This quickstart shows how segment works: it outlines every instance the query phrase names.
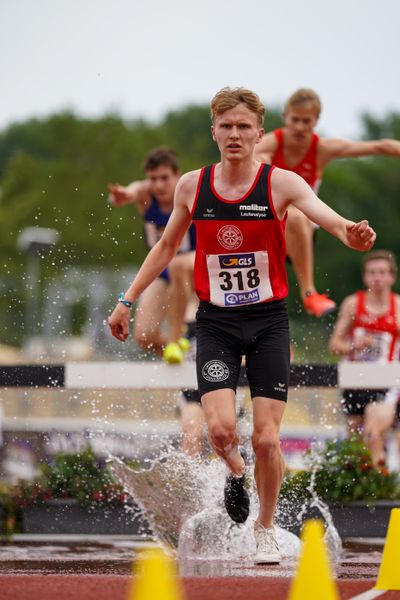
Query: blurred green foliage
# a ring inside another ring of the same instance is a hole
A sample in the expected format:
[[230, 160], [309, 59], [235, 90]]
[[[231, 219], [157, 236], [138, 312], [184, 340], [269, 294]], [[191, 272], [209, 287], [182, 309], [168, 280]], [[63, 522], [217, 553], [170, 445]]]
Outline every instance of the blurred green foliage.
[[40, 474], [32, 481], [21, 480], [15, 485], [10, 487], [10, 493], [15, 499], [17, 505], [23, 507], [33, 503], [39, 503], [46, 502], [55, 498], [74, 498], [83, 506], [88, 508], [99, 502], [117, 501], [122, 503], [126, 501], [126, 496], [121, 486], [115, 483], [103, 463], [97, 460], [90, 447], [80, 452], [73, 454], [60, 453], [55, 456], [54, 463], [50, 465], [46, 463], [40, 464]]
[[[210, 134], [209, 110], [207, 106], [190, 106], [169, 113], [157, 124], [140, 121], [126, 121], [114, 113], [92, 121], [67, 112], [11, 125], [0, 133], [0, 307], [6, 325], [1, 328], [0, 341], [14, 344], [23, 325], [24, 280], [27, 258], [17, 250], [18, 234], [27, 226], [55, 227], [61, 234], [60, 241], [50, 254], [42, 258], [41, 276], [44, 281], [73, 265], [87, 265], [106, 266], [116, 270], [123, 265], [140, 265], [146, 252], [142, 237], [142, 222], [133, 206], [115, 209], [107, 203], [107, 184], [114, 181], [123, 184], [144, 177], [142, 165], [146, 155], [154, 146], [165, 145], [173, 147], [178, 153], [183, 172], [217, 160], [218, 152]], [[321, 198], [346, 217], [356, 220], [367, 217], [378, 233], [377, 248], [389, 248], [399, 255], [400, 204], [398, 198], [400, 187], [399, 159], [384, 157], [338, 161], [327, 168], [320, 194]], [[321, 292], [328, 290], [337, 302], [361, 286], [360, 271], [361, 256], [341, 244], [324, 231], [318, 231], [316, 245], [316, 284]], [[294, 326], [299, 354], [296, 359], [320, 357], [334, 319], [330, 317], [318, 324], [304, 313], [299, 303], [295, 280], [289, 267], [291, 286], [289, 310]], [[364, 138], [391, 137], [400, 138], [400, 114], [390, 114], [380, 121], [367, 114], [362, 117]], [[270, 131], [281, 124], [280, 112], [271, 109], [266, 118], [266, 129]], [[308, 338], [308, 344], [303, 344], [303, 338]]]
[[[129, 499], [121, 484], [114, 481], [104, 462], [97, 459], [92, 449], [88, 447], [80, 452], [68, 454], [64, 453], [57, 453], [52, 464], [42, 463], [39, 468], [39, 474], [32, 480], [20, 480], [13, 484], [9, 484], [0, 481], [0, 539], [22, 531], [22, 510], [33, 504], [42, 504], [57, 499], [74, 499], [84, 508], [89, 510], [101, 505], [106, 505], [110, 503], [126, 504]], [[140, 468], [140, 461], [133, 459], [126, 463], [132, 469], [136, 470]]]
[[345, 504], [352, 501], [362, 501], [372, 506], [377, 500], [398, 500], [400, 496], [400, 480], [397, 472], [389, 472], [385, 464], [375, 467], [372, 463], [371, 454], [358, 436], [340, 441], [329, 441], [323, 449], [309, 455], [312, 470], [303, 470], [286, 474], [280, 492], [281, 500], [301, 503], [311, 499], [312, 471], [315, 471], [313, 487], [316, 493], [321, 499], [330, 503], [336, 503]]

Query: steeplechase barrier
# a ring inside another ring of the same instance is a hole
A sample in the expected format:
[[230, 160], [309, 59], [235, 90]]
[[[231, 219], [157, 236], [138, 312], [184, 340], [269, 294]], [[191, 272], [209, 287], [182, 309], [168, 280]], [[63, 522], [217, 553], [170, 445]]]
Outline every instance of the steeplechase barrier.
[[[196, 388], [196, 374], [195, 365], [192, 361], [175, 367], [157, 361], [144, 361], [142, 362], [68, 362], [64, 364], [26, 365], [0, 365], [0, 387], [39, 387], [77, 389], [144, 389], [149, 388], [158, 389]], [[400, 387], [400, 363], [390, 363], [342, 362], [337, 365], [323, 364], [291, 365], [290, 387], [334, 387], [358, 389], [375, 389]], [[239, 385], [246, 385], [245, 369], [241, 370]]]

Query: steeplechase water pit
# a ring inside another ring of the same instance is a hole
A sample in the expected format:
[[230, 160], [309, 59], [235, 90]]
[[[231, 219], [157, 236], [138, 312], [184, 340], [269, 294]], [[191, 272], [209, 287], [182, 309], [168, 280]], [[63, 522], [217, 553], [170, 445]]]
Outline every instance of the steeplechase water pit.
[[[218, 504], [219, 490], [217, 486], [208, 491], [213, 500], [205, 507], [200, 497], [206, 483], [224, 480], [220, 462], [212, 465], [213, 477], [209, 472], [197, 473], [198, 489], [194, 488], [188, 499], [178, 495], [180, 476], [185, 482], [190, 475], [178, 460], [173, 482], [168, 491], [168, 479], [162, 479], [166, 461], [165, 456], [154, 479], [143, 476], [141, 483], [145, 500], [141, 503], [149, 513], [157, 515], [157, 537], [176, 549], [175, 555], [186, 598], [192, 600], [199, 598], [232, 598], [273, 599], [287, 598], [298, 560], [299, 544], [293, 535], [280, 530], [280, 542], [284, 549], [284, 560], [279, 566], [253, 566], [252, 559], [251, 519], [245, 526], [232, 526]], [[2, 543], [0, 550], [0, 598], [25, 598], [29, 588], [30, 597], [57, 597], [108, 598], [125, 598], [132, 573], [132, 565], [143, 548], [153, 544], [151, 539], [140, 537], [91, 537], [29, 536], [20, 535]], [[331, 530], [327, 543], [331, 553], [333, 572], [338, 584], [341, 598], [354, 598], [366, 592], [365, 600], [373, 597], [400, 598], [400, 591], [384, 592], [379, 596], [370, 591], [377, 577], [382, 555], [383, 539], [344, 540], [343, 548]], [[181, 522], [176, 518], [180, 513], [185, 514], [185, 501], [191, 502], [192, 515]], [[148, 491], [152, 486], [155, 490], [152, 498]], [[118, 461], [113, 460], [114, 467], [118, 472]], [[93, 381], [81, 384], [93, 387]], [[123, 472], [116, 475], [123, 480]], [[163, 509], [155, 511], [156, 505]], [[133, 386], [129, 380], [127, 387]]]

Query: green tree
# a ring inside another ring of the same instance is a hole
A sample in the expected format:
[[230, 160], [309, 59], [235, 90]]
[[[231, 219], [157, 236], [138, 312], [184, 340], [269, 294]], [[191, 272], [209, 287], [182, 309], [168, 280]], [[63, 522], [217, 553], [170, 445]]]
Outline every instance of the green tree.
[[[169, 145], [177, 151], [184, 172], [218, 160], [218, 150], [210, 135], [210, 119], [208, 106], [193, 105], [168, 113], [159, 123], [151, 124], [143, 120], [127, 121], [113, 113], [98, 119], [86, 119], [67, 112], [12, 125], [0, 133], [0, 282], [3, 292], [0, 302], [6, 325], [3, 329], [3, 339], [16, 334], [21, 318], [21, 301], [24, 287], [25, 259], [19, 252], [16, 243], [19, 232], [29, 226], [52, 227], [60, 232], [60, 242], [43, 261], [42, 273], [45, 280], [73, 265], [106, 265], [116, 270], [125, 265], [140, 265], [146, 252], [142, 237], [142, 222], [134, 207], [114, 208], [107, 203], [107, 185], [111, 182], [126, 183], [143, 177], [143, 159], [154, 146]], [[364, 159], [335, 161], [326, 171], [320, 195], [326, 202], [343, 215], [355, 220], [367, 218], [377, 231], [378, 237], [376, 247], [390, 249], [400, 255], [399, 225], [400, 221], [400, 205], [397, 198], [400, 185], [399, 159], [384, 157]], [[348, 249], [323, 231], [318, 231], [316, 245], [316, 279], [319, 290], [328, 289], [337, 301], [361, 286], [360, 271], [361, 255]], [[314, 341], [315, 356], [319, 357], [335, 317], [331, 317], [319, 323], [305, 315], [299, 303], [293, 272], [289, 269], [291, 288], [289, 309], [300, 345], [304, 346], [303, 339]], [[381, 119], [363, 114], [363, 137], [367, 139], [385, 137], [400, 138], [400, 115], [392, 113]], [[282, 125], [280, 111], [273, 109], [266, 112], [265, 129], [269, 131]], [[311, 345], [306, 354], [312, 356]]]

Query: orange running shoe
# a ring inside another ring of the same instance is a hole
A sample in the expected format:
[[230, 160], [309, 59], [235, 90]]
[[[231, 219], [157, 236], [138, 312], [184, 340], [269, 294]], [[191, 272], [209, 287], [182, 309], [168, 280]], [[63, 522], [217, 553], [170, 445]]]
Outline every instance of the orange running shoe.
[[310, 314], [318, 318], [320, 318], [330, 313], [335, 310], [336, 304], [333, 300], [329, 299], [326, 294], [319, 294], [317, 291], [310, 293], [303, 299], [303, 304], [306, 311]]

